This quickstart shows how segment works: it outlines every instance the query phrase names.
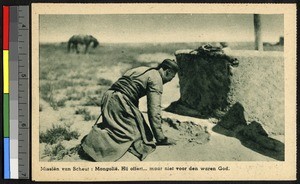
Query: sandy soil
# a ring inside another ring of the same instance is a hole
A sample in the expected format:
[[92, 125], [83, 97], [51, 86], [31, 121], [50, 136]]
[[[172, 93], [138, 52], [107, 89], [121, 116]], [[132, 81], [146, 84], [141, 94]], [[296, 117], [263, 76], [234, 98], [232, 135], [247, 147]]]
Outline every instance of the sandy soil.
[[[215, 125], [216, 119], [202, 119], [179, 115], [163, 111], [162, 117], [167, 118], [176, 119], [182, 122], [190, 121], [203, 127], [206, 127], [209, 134], [209, 141], [202, 144], [187, 141], [190, 137], [185, 137], [180, 135], [181, 132], [163, 123], [163, 129], [166, 135], [177, 140], [177, 144], [173, 146], [158, 146], [156, 150], [143, 161], [274, 161], [275, 159], [264, 155], [250, 149], [242, 145], [242, 143], [237, 139], [233, 137], [229, 137], [212, 131], [212, 129]], [[75, 130], [79, 130], [81, 135], [78, 140], [64, 141], [61, 143], [70, 149], [80, 143], [81, 138], [89, 132], [94, 122], [92, 121], [82, 121], [82, 117], [78, 116], [74, 116], [74, 111], [72, 107], [57, 111], [55, 111], [45, 103], [43, 103], [43, 110], [40, 115], [44, 120], [41, 124], [40, 131], [44, 131], [47, 129], [51, 128], [53, 122], [60, 122], [64, 116], [72, 124], [71, 129]], [[164, 91], [162, 105], [163, 108], [167, 107], [171, 102], [178, 100], [179, 96], [178, 79], [177, 76], [173, 81], [164, 86]], [[64, 158], [60, 160], [52, 160], [55, 161], [68, 161], [85, 162], [86, 160], [80, 159], [78, 155], [74, 154], [64, 156]], [[136, 157], [129, 153], [127, 153], [118, 161], [122, 162], [133, 161], [139, 161]], [[140, 108], [147, 120], [146, 105], [146, 99], [142, 98], [140, 101]], [[41, 151], [41, 160], [48, 161], [51, 157], [43, 155], [43, 151]], [[90, 107], [89, 109], [96, 114], [99, 109], [95, 107]], [[44, 142], [39, 145], [41, 146], [40, 150], [44, 149], [46, 145]], [[283, 136], [274, 137], [283, 142]], [[46, 117], [52, 117], [50, 118], [44, 118]]]
[[[99, 105], [92, 104], [86, 105], [89, 103], [99, 103], [101, 94], [108, 88], [110, 84], [103, 85], [99, 83], [100, 79], [109, 80], [113, 82], [123, 73], [128, 69], [136, 66], [157, 64], [167, 57], [172, 58], [174, 51], [185, 48], [196, 48], [197, 42], [196, 45], [186, 44], [149, 45], [139, 44], [135, 46], [121, 45], [105, 45], [93, 51], [88, 55], [67, 54], [65, 45], [47, 45], [41, 46], [40, 53], [40, 96], [39, 131], [42, 133], [50, 129], [55, 125], [60, 125], [64, 127], [69, 127], [70, 131], [77, 131], [80, 135], [78, 139], [62, 140], [60, 142], [62, 150], [53, 149], [57, 144], [51, 145], [44, 143], [39, 143], [40, 161], [88, 162], [79, 158], [78, 154], [74, 153], [61, 154], [61, 151], [69, 150], [79, 144], [81, 139], [89, 132], [99, 114], [100, 110]], [[216, 126], [217, 119], [202, 119], [184, 116], [164, 111], [162, 113], [163, 118], [169, 118], [177, 120], [181, 122], [192, 122], [200, 126], [204, 133], [200, 142], [195, 141], [195, 136], [191, 134], [186, 134], [184, 129], [177, 130], [165, 123], [163, 125], [163, 129], [166, 135], [177, 140], [177, 144], [173, 146], [160, 146], [143, 161], [152, 161], [274, 161], [277, 157], [272, 156], [269, 150], [258, 151], [242, 143], [239, 139], [215, 132], [211, 129]], [[164, 86], [164, 91], [162, 99], [162, 108], [168, 107], [172, 102], [177, 101], [180, 97], [178, 75], [172, 81]], [[118, 161], [123, 162], [139, 160], [128, 152]], [[140, 109], [146, 117], [147, 116], [146, 97], [140, 100]], [[284, 135], [272, 135], [273, 138], [284, 143]], [[85, 114], [76, 114], [76, 111], [85, 109]], [[96, 99], [92, 102], [90, 102], [90, 97]], [[52, 151], [50, 150], [54, 151], [52, 155], [48, 153]], [[204, 141], [208, 136], [209, 140]]]

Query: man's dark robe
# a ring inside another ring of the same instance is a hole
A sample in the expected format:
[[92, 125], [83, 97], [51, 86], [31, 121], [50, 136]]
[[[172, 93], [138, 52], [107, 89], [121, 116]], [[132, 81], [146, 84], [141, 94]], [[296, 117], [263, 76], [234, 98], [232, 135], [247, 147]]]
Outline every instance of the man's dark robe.
[[[82, 146], [83, 150], [96, 161], [115, 161], [122, 157], [127, 151], [129, 151], [141, 160], [145, 159], [148, 154], [154, 151], [156, 146], [153, 137], [155, 137], [157, 141], [165, 139], [161, 126], [161, 97], [163, 89], [163, 85], [162, 78], [157, 69], [150, 69], [146, 67], [140, 67], [128, 71], [104, 94], [101, 105], [103, 119], [102, 123], [95, 125], [83, 141]], [[146, 95], [147, 95], [148, 116], [151, 129], [148, 126], [142, 114], [138, 108], [138, 99]]]

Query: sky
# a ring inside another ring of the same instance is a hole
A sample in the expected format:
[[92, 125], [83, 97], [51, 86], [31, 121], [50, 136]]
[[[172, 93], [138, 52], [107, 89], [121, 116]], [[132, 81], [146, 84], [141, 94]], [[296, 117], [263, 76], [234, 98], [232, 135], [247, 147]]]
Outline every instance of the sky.
[[[73, 34], [89, 34], [94, 36], [101, 42], [112, 43], [135, 42], [203, 42], [225, 41], [227, 42], [244, 41], [254, 41], [254, 33], [253, 14], [107, 14], [103, 15], [39, 15], [40, 41], [41, 43], [62, 42], [66, 42]], [[283, 14], [270, 15], [270, 14], [261, 15], [262, 31], [262, 38], [264, 42], [278, 42], [280, 36], [284, 36], [284, 19]]]

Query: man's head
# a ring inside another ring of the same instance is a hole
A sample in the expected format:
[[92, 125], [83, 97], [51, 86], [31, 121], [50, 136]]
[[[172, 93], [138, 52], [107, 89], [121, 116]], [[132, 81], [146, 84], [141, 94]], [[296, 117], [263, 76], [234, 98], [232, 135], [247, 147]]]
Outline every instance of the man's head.
[[179, 68], [178, 67], [177, 63], [174, 61], [176, 60], [166, 59], [158, 66], [158, 68], [161, 72], [160, 71], [162, 78], [164, 84], [172, 80], [175, 76], [178, 71]]

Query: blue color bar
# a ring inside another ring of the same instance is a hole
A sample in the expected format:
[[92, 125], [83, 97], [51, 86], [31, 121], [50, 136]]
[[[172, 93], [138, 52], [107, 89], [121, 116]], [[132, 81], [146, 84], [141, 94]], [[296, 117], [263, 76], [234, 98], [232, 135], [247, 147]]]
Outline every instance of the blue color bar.
[[4, 179], [10, 179], [10, 139], [8, 138], [4, 138]]

